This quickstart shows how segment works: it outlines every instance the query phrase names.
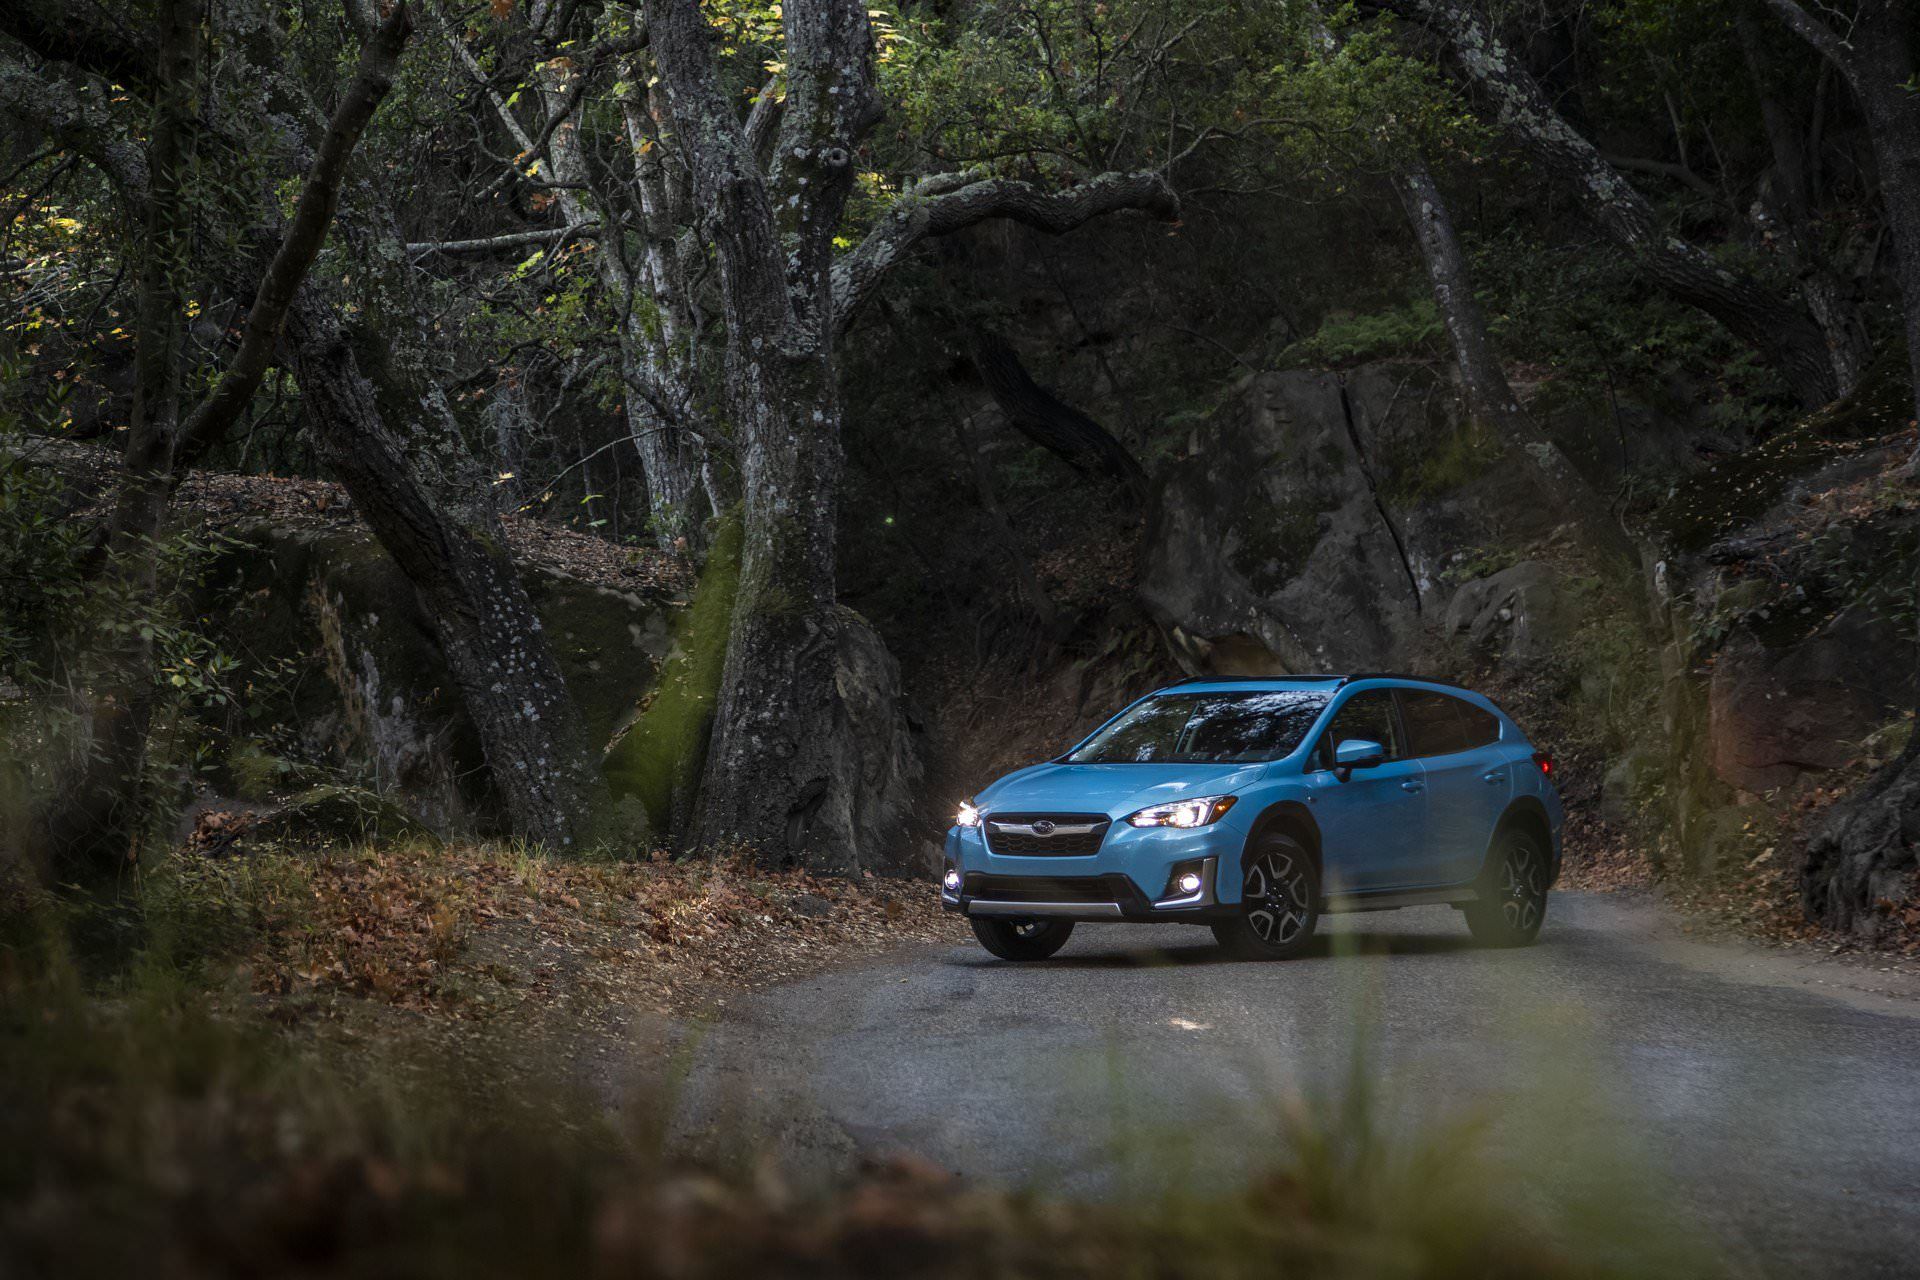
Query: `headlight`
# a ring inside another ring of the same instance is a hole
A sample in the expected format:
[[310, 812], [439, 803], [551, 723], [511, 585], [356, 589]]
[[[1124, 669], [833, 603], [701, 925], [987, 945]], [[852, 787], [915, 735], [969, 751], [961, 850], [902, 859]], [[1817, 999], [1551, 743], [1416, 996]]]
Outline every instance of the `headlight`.
[[1235, 797], [1228, 796], [1199, 797], [1148, 807], [1129, 816], [1125, 821], [1136, 827], [1159, 827], [1192, 828], [1210, 824], [1223, 816], [1235, 802]]
[[955, 820], [956, 825], [963, 828], [971, 828], [978, 827], [980, 823], [980, 813], [971, 800], [967, 800], [960, 804]]

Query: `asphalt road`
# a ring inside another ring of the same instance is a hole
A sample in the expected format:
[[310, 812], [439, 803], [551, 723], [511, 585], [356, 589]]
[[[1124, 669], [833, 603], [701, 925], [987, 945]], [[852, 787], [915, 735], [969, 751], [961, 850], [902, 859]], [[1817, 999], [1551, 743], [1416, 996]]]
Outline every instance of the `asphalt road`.
[[1415, 1141], [1464, 1121], [1485, 1123], [1488, 1148], [1522, 1175], [1541, 1206], [1604, 1238], [1660, 1241], [1661, 1269], [1689, 1272], [1703, 1247], [1736, 1274], [1910, 1277], [1920, 1273], [1920, 981], [1783, 952], [1689, 941], [1659, 907], [1614, 896], [1555, 894], [1541, 942], [1518, 952], [1477, 949], [1448, 907], [1333, 918], [1312, 955], [1284, 964], [1224, 960], [1204, 931], [1184, 926], [1081, 926], [1060, 956], [1037, 966], [999, 963], [974, 946], [922, 946], [737, 1001], [722, 1020], [683, 1041], [675, 1139], [707, 1154], [776, 1160], [797, 1178], [838, 1171], [865, 1153], [907, 1148], [965, 1175], [1076, 1196], [1150, 1195], [1167, 1184], [1226, 1186], [1275, 1158], [1288, 1101], [1330, 1117], [1355, 1064], [1397, 1140]]

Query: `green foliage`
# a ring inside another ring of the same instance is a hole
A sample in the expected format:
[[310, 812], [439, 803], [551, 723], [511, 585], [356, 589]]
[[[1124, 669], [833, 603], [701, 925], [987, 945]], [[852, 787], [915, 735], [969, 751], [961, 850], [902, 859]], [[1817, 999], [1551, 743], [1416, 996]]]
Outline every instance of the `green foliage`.
[[1496, 234], [1472, 238], [1475, 280], [1487, 306], [1490, 329], [1509, 360], [1537, 366], [1541, 372], [1575, 387], [1598, 390], [1627, 388], [1658, 398], [1652, 407], [1681, 421], [1699, 414], [1711, 426], [1747, 439], [1783, 425], [1790, 413], [1790, 401], [1779, 375], [1761, 365], [1751, 350], [1702, 313], [1650, 288], [1627, 261], [1607, 249], [1589, 244], [1548, 244], [1521, 228], [1509, 227]]
[[658, 682], [630, 728], [608, 753], [604, 770], [616, 803], [631, 799], [641, 804], [653, 838], [661, 839], [698, 784], [725, 662], [729, 628], [738, 587], [743, 533], [740, 519], [734, 514], [720, 524], [691, 604], [677, 627], [674, 649], [660, 671]]
[[1525, 559], [1525, 553], [1519, 548], [1490, 546], [1476, 548], [1456, 555], [1438, 574], [1441, 581], [1451, 584], [1458, 584], [1489, 576], [1509, 568]]
[[1638, 610], [1621, 605], [1618, 584], [1596, 575], [1571, 578], [1569, 585], [1580, 620], [1568, 653], [1558, 658], [1570, 686], [1571, 720], [1597, 736], [1608, 755], [1648, 745], [1648, 725], [1661, 723], [1660, 692], [1662, 687], [1656, 650], [1649, 646]]
[[[64, 783], [63, 774], [90, 750], [88, 718], [75, 708], [75, 692], [98, 698], [109, 690], [151, 698], [152, 724], [139, 795], [151, 801], [147, 821], [164, 821], [179, 777], [205, 766], [211, 737], [199, 713], [233, 706], [235, 661], [210, 639], [206, 620], [191, 613], [192, 597], [226, 538], [190, 530], [165, 531], [150, 547], [114, 549], [104, 569], [93, 567], [95, 523], [72, 518], [81, 497], [41, 455], [66, 448], [63, 441], [27, 430], [30, 422], [43, 433], [56, 428], [59, 405], [24, 405], [33, 383], [16, 376], [18, 365], [0, 365], [0, 753], [5, 762], [0, 785], [0, 817], [10, 833], [25, 830], [26, 811]], [[119, 558], [142, 563], [140, 573], [118, 573]]]
[[56, 472], [35, 462], [34, 453], [45, 445], [26, 436], [22, 414], [10, 402], [25, 389], [18, 360], [0, 361], [0, 677], [20, 687], [33, 682], [49, 665], [48, 639], [67, 627], [69, 616], [82, 605], [86, 593], [79, 572], [88, 532], [82, 524], [64, 517], [64, 484]]
[[1423, 297], [1379, 311], [1358, 315], [1336, 312], [1328, 316], [1313, 335], [1292, 346], [1282, 357], [1283, 363], [1307, 363], [1339, 367], [1395, 356], [1439, 354], [1445, 335], [1433, 298]]
[[[1760, 112], [1754, 108], [1756, 89], [1789, 100], [1812, 89], [1819, 65], [1798, 38], [1756, 8], [1746, 13], [1766, 66], [1757, 85], [1734, 24], [1743, 0], [1608, 0], [1594, 8], [1587, 51], [1593, 88], [1584, 101], [1598, 117], [1596, 133], [1605, 136], [1608, 124], [1617, 120], [1643, 132], [1657, 120], [1662, 155], [1672, 155], [1706, 177], [1728, 156], [1770, 154]], [[1668, 192], [1703, 215], [1713, 213], [1711, 198], [1656, 178], [1646, 178], [1650, 195]]]
[[882, 83], [898, 123], [886, 139], [886, 165], [908, 173], [973, 168], [1058, 182], [1103, 169], [1139, 167], [1189, 159], [1250, 180], [1302, 179], [1313, 170], [1338, 193], [1356, 175], [1414, 147], [1435, 155], [1459, 149], [1479, 131], [1427, 65], [1403, 56], [1380, 23], [1357, 23], [1347, 9], [1331, 8], [1326, 20], [1340, 35], [1335, 48], [1324, 45], [1322, 21], [1308, 5], [1220, 5], [1200, 0], [1051, 0], [1036, 4], [990, 0], [954, 15], [932, 6], [903, 8], [897, 25], [898, 51], [883, 67]]

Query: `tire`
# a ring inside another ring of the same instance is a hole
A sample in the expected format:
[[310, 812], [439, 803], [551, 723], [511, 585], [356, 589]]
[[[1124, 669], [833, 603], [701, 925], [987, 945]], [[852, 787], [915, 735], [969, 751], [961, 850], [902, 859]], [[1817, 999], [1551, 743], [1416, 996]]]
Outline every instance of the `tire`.
[[1048, 959], [1060, 950], [1073, 933], [1074, 921], [1049, 919], [1027, 920], [1000, 918], [970, 918], [969, 922], [980, 944], [995, 956], [1007, 961], [1036, 961]]
[[1320, 912], [1320, 879], [1318, 869], [1304, 847], [1290, 836], [1274, 833], [1261, 837], [1245, 854], [1242, 864], [1241, 911], [1233, 919], [1214, 922], [1211, 929], [1222, 948], [1238, 958], [1267, 960], [1290, 959], [1303, 953], [1310, 943]]
[[1521, 828], [1511, 828], [1497, 837], [1481, 880], [1479, 899], [1464, 905], [1463, 914], [1474, 939], [1484, 945], [1496, 947], [1528, 946], [1537, 938], [1546, 915], [1549, 871], [1548, 855], [1537, 836]]

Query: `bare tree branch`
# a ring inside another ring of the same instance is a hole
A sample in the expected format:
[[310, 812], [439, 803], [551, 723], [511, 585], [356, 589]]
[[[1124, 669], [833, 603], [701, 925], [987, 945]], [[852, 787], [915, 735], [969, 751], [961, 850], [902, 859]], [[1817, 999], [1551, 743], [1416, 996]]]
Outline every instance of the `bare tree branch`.
[[1619, 169], [1668, 178], [1678, 182], [1706, 198], [1716, 202], [1722, 201], [1722, 194], [1716, 187], [1686, 165], [1639, 157], [1617, 155], [1608, 153], [1601, 157], [1609, 164]]
[[1791, 29], [1831, 62], [1852, 82], [1857, 72], [1852, 46], [1822, 20], [1814, 16], [1794, 0], [1764, 0], [1768, 7]]
[[843, 332], [892, 267], [925, 238], [950, 234], [989, 219], [1004, 218], [1050, 234], [1061, 234], [1093, 219], [1122, 209], [1136, 209], [1170, 221], [1178, 218], [1179, 202], [1162, 175], [1156, 172], [1105, 173], [1073, 188], [1052, 193], [1022, 181], [951, 174], [928, 177], [897, 203], [862, 242], [833, 265], [835, 324]]
[[598, 231], [598, 221], [585, 221], [554, 228], [544, 228], [464, 240], [407, 243], [406, 250], [410, 260], [416, 260], [436, 254], [454, 255], [491, 252], [537, 244], [547, 244]]
[[778, 119], [781, 103], [778, 93], [779, 77], [775, 75], [769, 77], [756, 97], [744, 127], [747, 146], [758, 155]]
[[326, 239], [339, 201], [342, 178], [351, 155], [374, 113], [392, 87], [402, 51], [414, 27], [407, 0], [401, 0], [365, 46], [359, 66], [328, 125], [287, 230], [252, 302], [239, 349], [218, 383], [183, 425], [176, 451], [177, 465], [188, 465], [226, 432], [251, 400], [267, 370], [282, 327], [297, 290]]

